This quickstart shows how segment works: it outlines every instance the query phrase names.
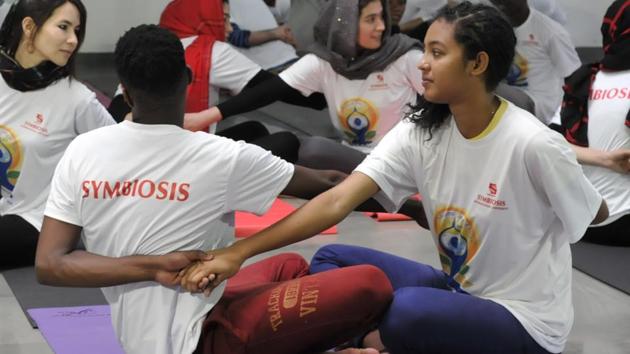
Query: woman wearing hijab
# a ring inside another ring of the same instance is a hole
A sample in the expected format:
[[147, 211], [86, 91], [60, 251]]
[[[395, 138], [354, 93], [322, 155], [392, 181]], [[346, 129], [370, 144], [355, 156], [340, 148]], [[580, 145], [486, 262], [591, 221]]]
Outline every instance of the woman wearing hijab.
[[404, 35], [390, 35], [390, 25], [387, 0], [354, 0], [350, 1], [332, 1], [322, 14], [314, 28], [315, 43], [310, 49], [311, 54], [305, 56], [278, 76], [209, 110], [213, 113], [199, 119], [187, 119], [185, 123], [190, 130], [201, 130], [221, 119], [262, 107], [295, 93], [307, 96], [319, 92], [323, 93], [328, 104], [331, 121], [342, 143], [319, 137], [301, 138], [298, 164], [313, 168], [334, 169], [349, 173], [360, 163], [372, 148], [401, 118], [407, 104], [414, 104], [418, 94], [422, 93], [421, 74], [415, 67], [422, 57], [421, 43]]
[[604, 57], [600, 62], [584, 65], [566, 80], [564, 102], [561, 114], [562, 127], [566, 138], [572, 145], [587, 177], [604, 198], [609, 206], [610, 215], [602, 224], [589, 227], [583, 238], [589, 242], [630, 247], [630, 46], [630, 0], [616, 0], [608, 9], [604, 17], [601, 29], [603, 40]]
[[0, 267], [9, 267], [33, 264], [46, 201], [55, 167], [70, 142], [78, 135], [93, 129], [116, 123], [96, 99], [95, 94], [73, 78], [75, 58], [85, 36], [86, 9], [80, 0], [21, 0], [13, 3], [0, 29], [0, 225]]

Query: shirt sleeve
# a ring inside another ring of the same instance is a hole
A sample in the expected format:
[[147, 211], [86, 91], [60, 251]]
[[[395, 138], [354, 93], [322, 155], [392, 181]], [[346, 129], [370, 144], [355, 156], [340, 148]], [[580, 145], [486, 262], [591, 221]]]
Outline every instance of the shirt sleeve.
[[555, 25], [548, 46], [549, 54], [553, 65], [556, 71], [560, 74], [562, 78], [566, 78], [581, 66], [581, 62], [568, 33], [561, 25], [555, 23]]
[[97, 100], [96, 95], [91, 91], [86, 99], [78, 108], [75, 118], [75, 131], [77, 135], [102, 127], [112, 125], [116, 123], [105, 107]]
[[309, 96], [315, 92], [323, 92], [323, 79], [325, 62], [313, 54], [307, 54], [295, 63], [285, 70], [279, 75], [283, 81], [293, 88], [298, 90], [305, 96]]
[[381, 191], [374, 197], [387, 211], [396, 212], [410, 196], [418, 193], [418, 188], [410, 162], [421, 163], [417, 158], [412, 158], [411, 148], [414, 143], [412, 137], [416, 135], [413, 130], [418, 128], [412, 123], [403, 121], [399, 123], [389, 132], [383, 138], [379, 143], [365, 159], [355, 170], [368, 176], [378, 185]]
[[236, 156], [236, 161], [229, 180], [226, 205], [226, 212], [235, 211], [246, 211], [260, 215], [266, 212], [276, 198], [287, 186], [293, 176], [294, 169], [293, 165], [273, 155], [269, 152], [257, 146], [242, 142], [236, 142], [238, 152]]
[[213, 46], [212, 63], [210, 75], [210, 85], [220, 88], [229, 90], [233, 96], [238, 94], [247, 84], [262, 68], [253, 62], [245, 56], [226, 43], [216, 41]]
[[569, 237], [569, 242], [577, 242], [582, 236], [597, 214], [603, 198], [587, 179], [577, 161], [576, 155], [561, 135], [549, 130], [532, 138], [525, 151], [525, 162], [528, 173], [536, 189], [545, 196]]
[[75, 146], [76, 139], [69, 146], [56, 167], [51, 183], [50, 191], [47, 202], [44, 214], [49, 217], [65, 222], [79, 226], [83, 226], [80, 220], [80, 216], [78, 208], [78, 200], [76, 199], [80, 194], [77, 188], [81, 188], [74, 178], [77, 174], [72, 165], [72, 160], [71, 156]]

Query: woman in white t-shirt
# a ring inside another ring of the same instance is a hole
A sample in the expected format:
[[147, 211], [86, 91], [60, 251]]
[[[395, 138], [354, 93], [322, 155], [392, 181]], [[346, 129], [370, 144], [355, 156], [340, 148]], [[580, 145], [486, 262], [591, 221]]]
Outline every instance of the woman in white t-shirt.
[[604, 55], [601, 61], [583, 66], [566, 80], [564, 102], [561, 114], [562, 130], [576, 153], [579, 161], [583, 164], [584, 173], [606, 200], [610, 210], [610, 217], [600, 225], [589, 227], [584, 236], [584, 240], [594, 243], [630, 247], [630, 0], [617, 0], [608, 8], [601, 27]]
[[529, 113], [496, 96], [493, 91], [508, 71], [513, 59], [516, 39], [509, 22], [493, 7], [465, 2], [454, 7], [441, 9], [425, 37], [425, 55], [418, 68], [422, 71], [424, 95], [405, 120], [392, 129], [354, 173], [336, 187], [322, 194], [276, 225], [230, 247], [215, 258], [232, 264], [219, 271], [209, 263], [185, 280], [193, 284], [208, 274], [219, 274], [218, 281], [240, 266], [243, 255], [256, 254], [263, 241], [293, 236], [292, 241], [307, 237], [343, 219], [357, 205], [373, 195], [391, 210], [396, 210], [408, 196], [420, 192], [442, 266], [440, 269], [371, 249], [345, 245], [329, 245], [317, 252], [311, 264], [311, 273], [361, 264], [375, 265], [387, 274], [395, 290], [394, 299], [377, 330], [367, 336], [363, 344], [395, 353], [557, 353], [563, 351], [573, 320], [570, 242], [576, 242], [590, 224], [605, 220], [608, 213], [605, 203], [583, 174], [570, 147], [560, 135], [550, 130]]
[[417, 95], [422, 92], [419, 73], [415, 67], [422, 57], [419, 42], [403, 35], [391, 35], [387, 0], [355, 0], [351, 1], [331, 1], [320, 17], [314, 28], [316, 43], [310, 48], [311, 54], [306, 55], [274, 79], [268, 81], [212, 108], [214, 115], [211, 119], [192, 120], [186, 119], [185, 126], [191, 130], [201, 130], [221, 119], [264, 106], [297, 92], [304, 96], [319, 92], [323, 93], [328, 104], [331, 121], [343, 143], [324, 138], [310, 137], [301, 139], [298, 164], [313, 168], [332, 169], [349, 172], [360, 163], [376, 143], [399, 121], [406, 106], [415, 103]]
[[87, 131], [114, 123], [112, 118], [96, 99], [95, 94], [73, 78], [75, 55], [85, 36], [86, 9], [80, 0], [56, 0], [34, 1], [20, 0], [11, 7], [0, 30], [0, 159], [0, 267], [33, 264], [38, 236], [43, 219], [44, 206], [49, 192], [49, 185], [56, 165], [69, 143], [78, 135]]

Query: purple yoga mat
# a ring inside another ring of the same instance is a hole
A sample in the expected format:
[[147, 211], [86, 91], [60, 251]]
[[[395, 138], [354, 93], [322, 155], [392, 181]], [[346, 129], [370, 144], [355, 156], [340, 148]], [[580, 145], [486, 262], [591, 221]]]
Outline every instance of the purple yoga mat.
[[105, 305], [94, 306], [64, 307], [28, 309], [29, 315], [36, 321], [41, 332], [50, 346], [56, 354], [77, 354], [82, 353], [101, 354], [125, 354], [116, 337], [112, 326], [109, 306]]

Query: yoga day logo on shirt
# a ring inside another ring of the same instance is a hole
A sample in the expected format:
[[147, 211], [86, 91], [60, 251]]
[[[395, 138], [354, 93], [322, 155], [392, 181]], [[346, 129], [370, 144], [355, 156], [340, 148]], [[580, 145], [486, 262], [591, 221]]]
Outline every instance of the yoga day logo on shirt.
[[8, 192], [12, 192], [16, 184], [20, 174], [23, 160], [23, 151], [17, 134], [10, 128], [8, 126], [0, 125], [0, 187]]
[[462, 290], [462, 287], [468, 287], [472, 285], [467, 279], [467, 274], [469, 270], [469, 263], [477, 253], [479, 248], [479, 236], [476, 224], [464, 209], [452, 206], [442, 206], [437, 209], [434, 215], [434, 229], [437, 236], [438, 249], [443, 271], [448, 275], [448, 285], [455, 290]]
[[372, 103], [368, 100], [363, 98], [356, 97], [345, 100], [341, 105], [338, 116], [343, 129], [346, 141], [353, 145], [368, 145], [372, 143], [376, 133], [376, 128], [378, 121], [378, 111]]
[[518, 53], [516, 53], [513, 64], [511, 66], [507, 76], [506, 77], [506, 81], [508, 85], [520, 87], [527, 87], [528, 83], [529, 65], [527, 60], [522, 56]]

